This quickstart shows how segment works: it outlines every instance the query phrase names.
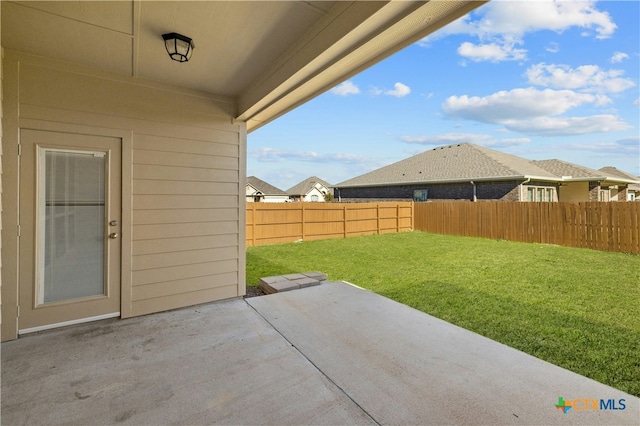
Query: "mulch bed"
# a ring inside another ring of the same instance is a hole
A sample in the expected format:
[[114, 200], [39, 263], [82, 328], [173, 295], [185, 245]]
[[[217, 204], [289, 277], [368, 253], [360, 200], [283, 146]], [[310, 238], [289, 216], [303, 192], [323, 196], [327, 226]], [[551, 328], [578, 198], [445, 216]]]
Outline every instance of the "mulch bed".
[[246, 295], [243, 297], [246, 298], [261, 296], [265, 295], [265, 294], [259, 287], [247, 286], [246, 289]]

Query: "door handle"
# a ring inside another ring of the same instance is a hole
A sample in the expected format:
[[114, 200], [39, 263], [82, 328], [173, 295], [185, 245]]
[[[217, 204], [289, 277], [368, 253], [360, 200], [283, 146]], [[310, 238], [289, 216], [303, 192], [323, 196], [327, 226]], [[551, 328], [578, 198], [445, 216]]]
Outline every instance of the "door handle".
[[114, 239], [118, 238], [119, 234], [117, 233], [110, 233], [109, 236], [109, 238]]

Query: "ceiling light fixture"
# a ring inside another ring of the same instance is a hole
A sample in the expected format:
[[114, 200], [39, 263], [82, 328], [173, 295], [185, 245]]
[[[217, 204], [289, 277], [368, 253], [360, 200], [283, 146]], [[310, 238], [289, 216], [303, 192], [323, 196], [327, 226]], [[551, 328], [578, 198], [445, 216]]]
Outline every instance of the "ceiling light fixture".
[[193, 52], [194, 46], [192, 39], [177, 33], [162, 34], [165, 44], [166, 50], [172, 60], [180, 62], [188, 62]]

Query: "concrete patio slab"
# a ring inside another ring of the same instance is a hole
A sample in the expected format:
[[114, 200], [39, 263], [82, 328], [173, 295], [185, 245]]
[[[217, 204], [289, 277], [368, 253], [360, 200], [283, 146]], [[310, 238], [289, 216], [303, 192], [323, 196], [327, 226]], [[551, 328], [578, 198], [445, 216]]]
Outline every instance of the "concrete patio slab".
[[124, 424], [147, 425], [174, 424], [375, 424], [368, 416], [241, 299], [124, 320], [109, 320], [44, 332], [2, 344], [2, 425], [69, 425]]
[[[247, 299], [248, 303], [321, 371], [335, 383], [379, 424], [640, 424], [640, 399], [536, 358], [388, 299], [345, 283], [326, 283], [303, 290]], [[612, 399], [618, 409], [625, 405], [625, 410], [595, 410], [593, 401], [604, 399], [610, 408]], [[555, 407], [560, 397], [576, 404], [566, 414]]]
[[[237, 299], [125, 320], [110, 320], [47, 331], [2, 344], [2, 424], [13, 425], [70, 424], [86, 425], [119, 423], [143, 425], [182, 424], [528, 424], [638, 424], [640, 419], [640, 399], [570, 372], [370, 292], [342, 283], [325, 283], [319, 286], [243, 300]], [[624, 399], [625, 410], [588, 410], [589, 402], [579, 403], [566, 414], [554, 407], [560, 397], [567, 401], [604, 399], [615, 401], [618, 408]]]

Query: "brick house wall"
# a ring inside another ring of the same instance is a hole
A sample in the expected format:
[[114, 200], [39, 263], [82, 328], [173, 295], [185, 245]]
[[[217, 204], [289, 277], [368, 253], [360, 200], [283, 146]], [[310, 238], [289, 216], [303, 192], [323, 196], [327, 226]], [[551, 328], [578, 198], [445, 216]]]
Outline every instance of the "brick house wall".
[[[364, 201], [413, 200], [413, 190], [422, 189], [428, 189], [428, 201], [446, 200], [451, 201], [473, 201], [473, 185], [467, 181], [463, 183], [431, 184], [423, 184], [367, 187], [335, 188], [334, 193], [335, 200], [350, 201]], [[519, 201], [519, 192], [520, 181], [507, 181], [503, 182], [476, 182], [476, 194], [477, 200]]]

